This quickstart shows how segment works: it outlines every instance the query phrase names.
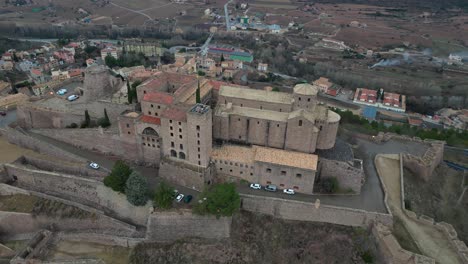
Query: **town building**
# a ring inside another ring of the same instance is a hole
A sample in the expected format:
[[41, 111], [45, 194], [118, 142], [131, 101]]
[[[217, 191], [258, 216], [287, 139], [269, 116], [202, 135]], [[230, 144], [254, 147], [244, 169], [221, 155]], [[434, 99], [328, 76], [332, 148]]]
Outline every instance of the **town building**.
[[122, 52], [121, 53], [121, 49], [118, 48], [113, 46], [109, 46], [104, 48], [101, 50], [101, 57], [104, 62], [106, 60], [104, 59], [108, 56], [115, 57], [113, 58], [118, 59], [120, 56]]
[[162, 56], [166, 50], [166, 49], [162, 47], [159, 43], [151, 42], [143, 42], [125, 41], [123, 46], [125, 51], [128, 52], [142, 53], [147, 57], [155, 57]]
[[353, 102], [356, 103], [375, 107], [397, 112], [406, 112], [406, 96], [401, 94], [386, 92], [382, 89], [378, 91], [364, 88], [357, 88], [354, 97]]
[[330, 89], [333, 85], [333, 83], [329, 81], [329, 79], [324, 77], [320, 77], [320, 78], [314, 81], [313, 84], [317, 86], [318, 87], [320, 92], [325, 93], [327, 93], [328, 89]]
[[267, 72], [268, 70], [268, 64], [266, 63], [259, 63], [257, 69], [258, 71], [263, 72]]

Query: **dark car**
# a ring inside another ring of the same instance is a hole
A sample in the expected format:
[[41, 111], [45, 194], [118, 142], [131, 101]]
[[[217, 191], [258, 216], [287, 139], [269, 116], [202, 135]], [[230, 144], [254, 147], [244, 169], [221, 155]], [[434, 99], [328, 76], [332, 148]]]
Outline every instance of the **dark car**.
[[184, 202], [188, 204], [189, 203], [190, 203], [193, 198], [193, 196], [192, 195], [188, 195], [184, 198]]
[[0, 111], [0, 116], [6, 116], [7, 113], [4, 111]]
[[277, 190], [277, 186], [275, 185], [273, 185], [269, 184], [271, 185], [266, 185], [264, 189], [267, 191], [274, 192], [278, 191]]

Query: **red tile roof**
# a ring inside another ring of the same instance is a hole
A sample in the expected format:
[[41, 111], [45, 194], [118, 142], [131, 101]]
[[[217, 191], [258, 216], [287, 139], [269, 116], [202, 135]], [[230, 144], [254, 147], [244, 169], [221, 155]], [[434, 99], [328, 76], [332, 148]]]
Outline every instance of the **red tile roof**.
[[170, 107], [162, 112], [161, 116], [164, 118], [170, 119], [172, 120], [181, 121], [185, 122], [187, 117], [186, 114], [186, 110], [180, 108], [174, 107]]
[[70, 69], [69, 72], [69, 76], [72, 77], [78, 76], [81, 75], [82, 72], [81, 69]]
[[414, 118], [408, 117], [408, 123], [411, 125], [416, 126], [420, 126], [423, 122], [424, 121], [420, 119], [416, 119]]
[[332, 96], [336, 96], [338, 91], [335, 89], [328, 89], [326, 93], [327, 94]]
[[157, 117], [147, 116], [148, 115], [143, 115], [140, 119], [141, 122], [145, 123], [149, 123], [157, 125], [160, 125], [161, 123], [161, 119]]
[[31, 69], [31, 73], [32, 73], [38, 76], [42, 75], [42, 72], [38, 69]]
[[160, 104], [169, 105], [173, 103], [174, 99], [172, 95], [162, 92], [151, 92], [144, 95], [143, 100], [144, 101], [152, 102]]

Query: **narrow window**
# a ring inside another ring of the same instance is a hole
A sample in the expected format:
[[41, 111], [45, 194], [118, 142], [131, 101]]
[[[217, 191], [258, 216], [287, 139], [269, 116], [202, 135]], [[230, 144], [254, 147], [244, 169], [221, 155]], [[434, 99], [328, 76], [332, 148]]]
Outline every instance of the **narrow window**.
[[281, 171], [281, 176], [286, 176], [286, 171]]
[[171, 147], [175, 147], [175, 143], [173, 142], [171, 142]]
[[303, 124], [302, 120], [299, 120], [299, 122], [298, 126], [302, 126], [302, 122]]
[[129, 128], [131, 126], [128, 124], [126, 124], [126, 127]]
[[183, 144], [180, 144], [180, 149], [183, 150]]
[[267, 173], [271, 173], [271, 169], [269, 168], [267, 168], [266, 171]]
[[197, 132], [198, 131], [200, 131], [200, 126], [198, 124], [196, 127]]
[[296, 175], [297, 178], [301, 178], [302, 176], [302, 174], [298, 173]]

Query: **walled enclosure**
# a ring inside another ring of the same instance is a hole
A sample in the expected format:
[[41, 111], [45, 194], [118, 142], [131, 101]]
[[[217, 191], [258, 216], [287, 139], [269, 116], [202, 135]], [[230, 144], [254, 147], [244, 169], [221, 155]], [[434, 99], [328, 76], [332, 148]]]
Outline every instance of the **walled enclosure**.
[[146, 239], [149, 241], [162, 241], [163, 238], [166, 241], [173, 241], [189, 237], [201, 237], [211, 239], [216, 239], [229, 238], [230, 236], [232, 217], [222, 217], [218, 219], [214, 216], [203, 216], [193, 215], [189, 209], [185, 211], [181, 211], [160, 213], [151, 214], [148, 220]]
[[139, 207], [132, 206], [126, 199], [125, 195], [117, 193], [105, 186], [101, 181], [46, 171], [31, 169], [22, 166], [10, 164], [5, 164], [4, 167], [6, 172], [9, 177], [13, 178], [13, 175], [17, 177], [17, 186], [23, 188], [43, 193], [84, 204], [88, 206], [93, 207], [116, 216], [117, 218], [124, 219], [139, 225], [145, 225], [148, 217], [150, 205]]
[[[351, 190], [356, 194], [358, 194], [361, 192], [361, 188], [364, 182], [364, 171], [362, 167], [362, 160], [354, 160], [347, 162], [333, 160], [323, 159], [323, 158], [319, 160], [319, 171], [320, 179], [335, 177], [338, 181], [339, 187], [342, 191]], [[358, 163], [355, 167], [354, 163]]]
[[291, 200], [287, 200], [278, 198], [254, 196], [254, 195], [241, 194], [241, 208], [248, 211], [257, 212], [288, 220], [310, 221], [317, 222], [322, 222], [342, 225], [367, 227], [374, 223], [379, 222], [387, 226], [393, 226], [393, 218], [391, 214], [387, 214], [372, 212], [356, 209], [340, 207], [325, 205], [321, 205], [319, 199], [314, 203]]
[[205, 168], [194, 165], [189, 164], [173, 159], [169, 157], [163, 157], [160, 162], [159, 175], [164, 178], [170, 182], [174, 183], [194, 189], [201, 192], [206, 184], [210, 185], [213, 181], [214, 166], [209, 166]]

